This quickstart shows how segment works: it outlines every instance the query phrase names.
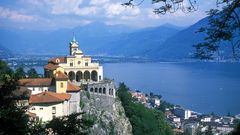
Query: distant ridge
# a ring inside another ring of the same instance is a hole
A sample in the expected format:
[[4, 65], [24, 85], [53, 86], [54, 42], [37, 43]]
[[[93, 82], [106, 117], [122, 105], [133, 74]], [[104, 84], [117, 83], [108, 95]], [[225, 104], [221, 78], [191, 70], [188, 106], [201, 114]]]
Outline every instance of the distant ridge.
[[176, 26], [170, 25], [140, 29], [132, 28], [127, 26], [121, 25], [107, 25], [103, 23], [96, 22], [84, 26], [80, 26], [73, 29], [62, 29], [51, 31], [36, 31], [20, 29], [12, 29], [8, 30], [4, 29], [0, 29], [0, 44], [8, 45], [4, 47], [14, 51], [14, 52], [22, 54], [51, 54], [58, 55], [67, 54], [66, 50], [67, 50], [69, 42], [72, 37], [72, 33], [74, 32], [79, 43], [80, 47], [86, 54], [99, 55], [136, 56], [134, 55], [141, 56], [148, 51], [157, 47], [161, 43], [174, 34], [179, 31]]

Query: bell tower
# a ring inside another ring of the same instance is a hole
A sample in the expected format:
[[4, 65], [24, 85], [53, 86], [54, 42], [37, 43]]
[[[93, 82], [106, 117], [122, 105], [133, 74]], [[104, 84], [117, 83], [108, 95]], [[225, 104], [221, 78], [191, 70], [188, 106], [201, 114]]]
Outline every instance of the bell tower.
[[83, 53], [79, 48], [78, 43], [75, 38], [74, 34], [73, 33], [73, 38], [71, 42], [69, 43], [70, 47], [70, 55], [73, 56], [77, 56], [75, 55], [82, 56], [83, 54]]
[[72, 41], [69, 43], [70, 47], [69, 45], [70, 51], [70, 55], [74, 55], [76, 51], [77, 53], [78, 49], [78, 42], [76, 40], [74, 35], [73, 34], [73, 38]]

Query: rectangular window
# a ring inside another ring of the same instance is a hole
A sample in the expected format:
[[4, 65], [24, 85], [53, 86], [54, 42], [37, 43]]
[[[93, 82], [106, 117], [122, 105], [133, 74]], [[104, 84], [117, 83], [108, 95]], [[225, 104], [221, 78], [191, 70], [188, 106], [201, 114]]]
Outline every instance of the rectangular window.
[[85, 66], [88, 66], [88, 62], [87, 63], [86, 61]]
[[63, 83], [61, 83], [61, 88], [63, 88]]
[[40, 110], [43, 110], [43, 108], [40, 108]]
[[73, 67], [73, 63], [70, 63], [70, 67]]
[[52, 107], [52, 114], [56, 114], [56, 107]]

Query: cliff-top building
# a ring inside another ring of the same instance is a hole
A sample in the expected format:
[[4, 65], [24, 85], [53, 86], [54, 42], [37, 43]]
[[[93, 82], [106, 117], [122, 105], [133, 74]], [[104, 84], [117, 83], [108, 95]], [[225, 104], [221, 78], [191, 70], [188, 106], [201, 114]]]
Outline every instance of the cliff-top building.
[[82, 90], [84, 90], [97, 95], [106, 96], [110, 98], [115, 98], [115, 86], [113, 80], [103, 80], [103, 68], [97, 63], [92, 62], [91, 57], [84, 55], [82, 51], [78, 47], [78, 43], [74, 36], [69, 47], [70, 51], [69, 55], [65, 57], [58, 57], [50, 59], [47, 64], [44, 68], [44, 74], [45, 78], [38, 78], [20, 79], [19, 82], [20, 88], [30, 91], [31, 95], [28, 100], [29, 108], [28, 112], [32, 114], [38, 118], [44, 121], [48, 121], [56, 117], [68, 115], [76, 112], [80, 112], [80, 94]]
[[103, 70], [102, 66], [99, 65], [99, 63], [93, 63], [91, 57], [87, 56], [85, 56], [80, 48], [79, 49], [78, 43], [75, 38], [74, 36], [72, 40], [69, 44], [69, 46], [70, 52], [69, 50], [69, 55], [65, 57], [58, 57], [50, 59], [48, 63], [44, 68], [45, 73], [45, 77], [52, 77], [54, 73], [54, 69], [55, 70], [60, 67], [64, 69], [64, 73], [67, 75], [68, 75], [70, 81], [78, 85], [82, 84], [83, 83], [85, 84], [91, 82], [98, 82], [102, 80], [103, 80]]

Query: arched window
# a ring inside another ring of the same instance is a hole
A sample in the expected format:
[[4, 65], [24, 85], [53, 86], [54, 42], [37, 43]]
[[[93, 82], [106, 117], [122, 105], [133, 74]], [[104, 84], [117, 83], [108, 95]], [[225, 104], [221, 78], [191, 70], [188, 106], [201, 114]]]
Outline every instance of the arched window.
[[106, 88], [103, 88], [103, 94], [106, 94]]
[[90, 72], [89, 71], [85, 71], [84, 74], [84, 79], [87, 81], [91, 80], [90, 79]]
[[76, 81], [79, 82], [83, 79], [83, 76], [81, 71], [78, 71], [76, 74]]
[[75, 73], [72, 71], [70, 71], [68, 75], [70, 81], [76, 80], [75, 79]]
[[91, 87], [90, 92], [93, 92], [93, 88], [92, 89]]
[[99, 88], [99, 93], [102, 93], [102, 88]]
[[95, 93], [99, 92], [98, 91], [98, 88], [95, 88]]
[[93, 81], [97, 81], [98, 77], [98, 74], [95, 70], [91, 72], [91, 80]]

